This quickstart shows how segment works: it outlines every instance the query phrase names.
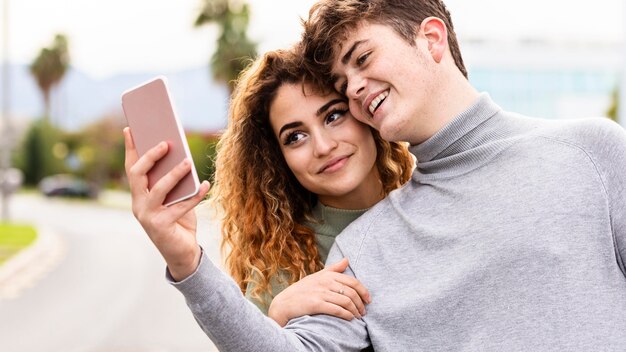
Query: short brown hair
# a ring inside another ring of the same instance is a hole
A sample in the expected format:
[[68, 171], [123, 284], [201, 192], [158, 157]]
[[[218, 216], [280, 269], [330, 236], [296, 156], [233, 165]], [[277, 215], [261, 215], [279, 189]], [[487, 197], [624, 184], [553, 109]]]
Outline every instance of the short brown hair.
[[449, 11], [441, 0], [321, 0], [311, 7], [308, 20], [303, 21], [304, 31], [302, 42], [306, 64], [323, 80], [328, 79], [336, 53], [334, 52], [336, 43], [345, 40], [349, 31], [355, 28], [363, 20], [390, 26], [410, 44], [414, 46], [414, 40], [417, 34], [417, 29], [424, 19], [432, 16], [441, 19], [447, 27], [449, 47], [456, 65], [467, 79], [467, 71], [464, 65]]

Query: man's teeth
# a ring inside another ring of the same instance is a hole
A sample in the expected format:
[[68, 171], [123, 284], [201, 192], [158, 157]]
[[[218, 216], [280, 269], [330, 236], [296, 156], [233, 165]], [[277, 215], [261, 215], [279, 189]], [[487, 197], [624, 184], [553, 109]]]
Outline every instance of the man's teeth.
[[385, 91], [377, 96], [375, 99], [373, 99], [369, 107], [369, 112], [372, 114], [374, 114], [374, 112], [380, 104], [381, 103], [382, 103], [389, 94], [389, 91]]

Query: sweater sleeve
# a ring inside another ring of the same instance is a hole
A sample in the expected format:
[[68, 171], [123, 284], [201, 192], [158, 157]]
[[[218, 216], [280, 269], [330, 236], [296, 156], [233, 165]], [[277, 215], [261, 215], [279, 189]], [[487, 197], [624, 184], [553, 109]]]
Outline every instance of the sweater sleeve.
[[607, 146], [606, 151], [608, 153], [607, 182], [607, 186], [609, 194], [609, 201], [611, 212], [611, 220], [613, 232], [619, 256], [622, 271], [626, 276], [626, 131], [620, 126], [615, 126], [610, 137], [614, 141]]
[[292, 320], [284, 329], [265, 315], [243, 296], [235, 282], [213, 264], [207, 256], [203, 253], [198, 269], [189, 277], [179, 282], [174, 282], [168, 274], [168, 281], [184, 295], [187, 304], [199, 325], [220, 351], [274, 351], [278, 352], [309, 351], [360, 351], [359, 335], [366, 334], [364, 323], [356, 318], [349, 322], [339, 318], [323, 315], [307, 316]]
[[626, 132], [623, 127], [607, 119], [600, 119], [595, 127], [594, 140], [595, 147], [592, 149], [593, 157], [604, 185], [608, 202], [611, 227], [616, 251], [617, 260], [621, 270], [626, 276]]

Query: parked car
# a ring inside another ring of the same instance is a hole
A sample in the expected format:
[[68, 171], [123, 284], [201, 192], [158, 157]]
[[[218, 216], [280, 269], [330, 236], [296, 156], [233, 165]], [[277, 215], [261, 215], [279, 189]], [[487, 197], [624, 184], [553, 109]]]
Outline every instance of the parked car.
[[98, 193], [96, 187], [83, 179], [69, 174], [58, 174], [43, 178], [39, 184], [39, 190], [45, 195], [49, 197], [55, 196], [89, 198], [96, 198]]

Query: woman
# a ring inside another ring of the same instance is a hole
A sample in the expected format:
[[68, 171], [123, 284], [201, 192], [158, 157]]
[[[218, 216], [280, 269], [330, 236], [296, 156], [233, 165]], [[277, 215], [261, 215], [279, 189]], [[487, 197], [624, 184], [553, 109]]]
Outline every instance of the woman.
[[[365, 314], [364, 304], [370, 300], [367, 291], [356, 279], [342, 274], [348, 263], [344, 260], [322, 271], [323, 263], [336, 235], [346, 226], [391, 191], [408, 180], [414, 163], [405, 146], [383, 141], [377, 132], [355, 120], [349, 113], [346, 100], [337, 94], [321, 87], [302, 67], [298, 50], [268, 52], [241, 75], [231, 103], [228, 128], [219, 141], [213, 199], [224, 215], [222, 221], [223, 247], [228, 253], [226, 263], [231, 275], [248, 298], [282, 326], [290, 319], [301, 315], [325, 313], [348, 319]], [[167, 153], [167, 145], [158, 145], [138, 160], [128, 130], [126, 130], [127, 159], [126, 167], [133, 196], [133, 212], [164, 257], [173, 278], [178, 281], [193, 273], [200, 257], [195, 235], [196, 220], [192, 210], [208, 192], [208, 183], [203, 183], [197, 196], [169, 208], [161, 206], [165, 194], [190, 168], [184, 162], [148, 192], [146, 174], [154, 162]]]

